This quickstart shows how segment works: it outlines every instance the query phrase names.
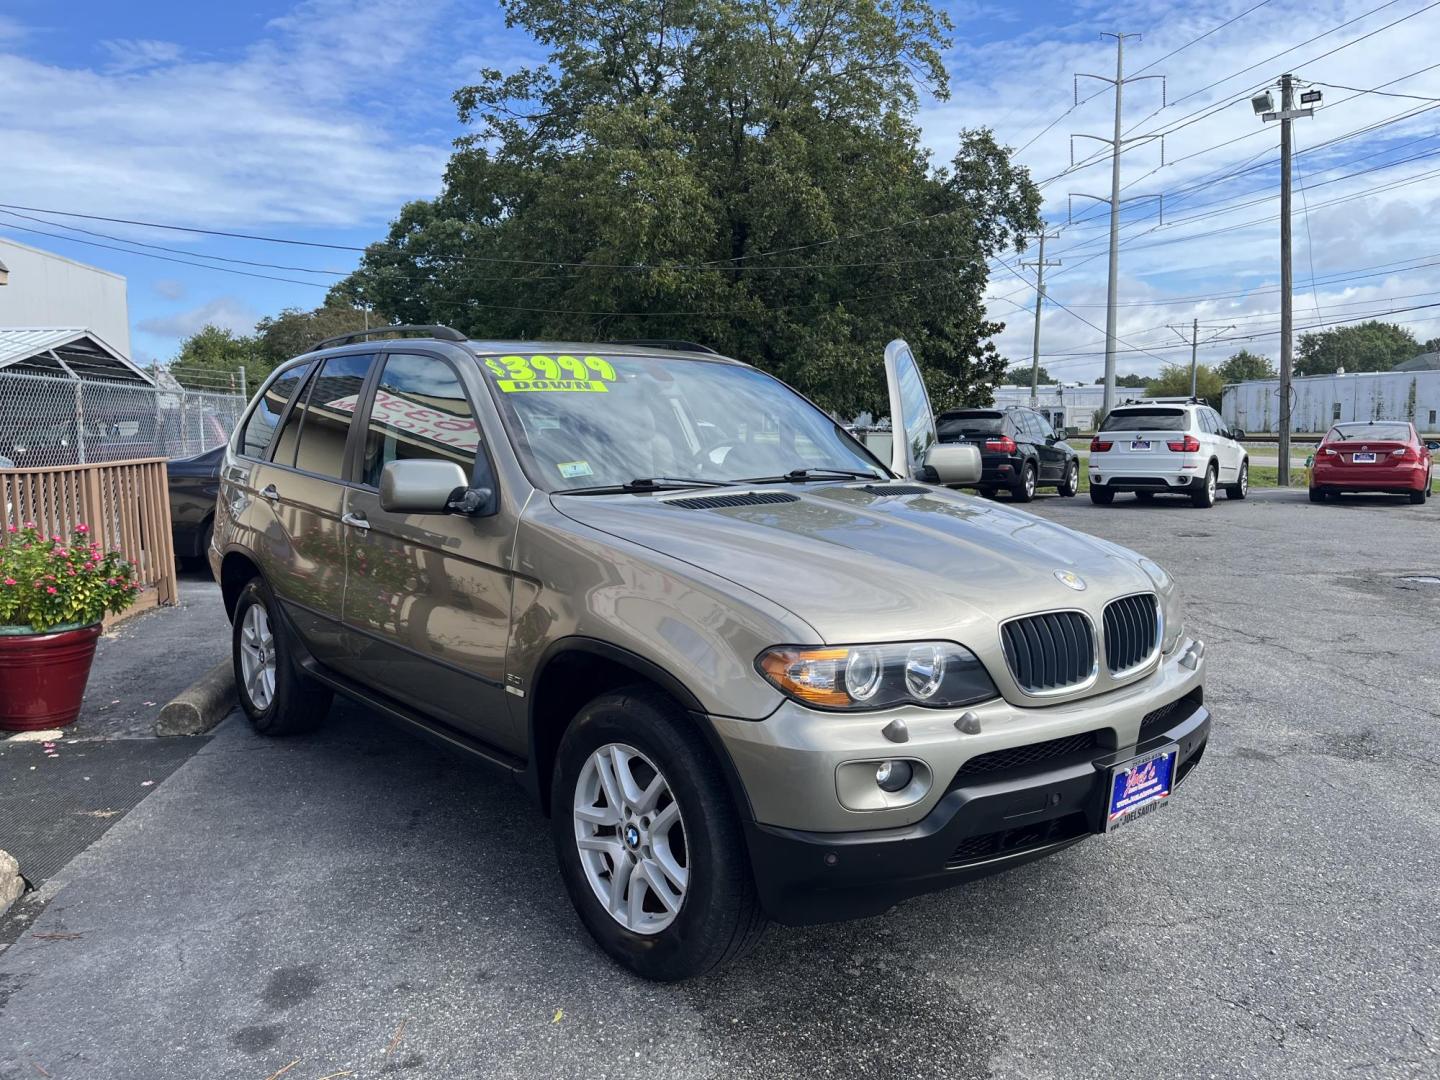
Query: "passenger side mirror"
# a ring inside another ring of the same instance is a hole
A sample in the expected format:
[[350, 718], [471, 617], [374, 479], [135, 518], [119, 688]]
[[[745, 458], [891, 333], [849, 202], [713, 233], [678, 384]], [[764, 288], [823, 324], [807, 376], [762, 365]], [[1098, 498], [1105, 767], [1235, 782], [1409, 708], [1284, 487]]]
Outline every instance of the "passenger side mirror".
[[969, 485], [977, 483], [981, 479], [982, 466], [979, 448], [971, 443], [936, 443], [929, 448], [925, 458], [922, 478], [930, 482], [948, 485]]
[[428, 513], [437, 514], [449, 512], [473, 513], [492, 498], [490, 489], [470, 489], [463, 468], [454, 462], [431, 459], [405, 459], [388, 462], [383, 468], [380, 483], [380, 502], [383, 510], [396, 513]]
[[1426, 449], [1432, 451], [1440, 451], [1440, 441], [1432, 440], [1428, 440], [1425, 444]]

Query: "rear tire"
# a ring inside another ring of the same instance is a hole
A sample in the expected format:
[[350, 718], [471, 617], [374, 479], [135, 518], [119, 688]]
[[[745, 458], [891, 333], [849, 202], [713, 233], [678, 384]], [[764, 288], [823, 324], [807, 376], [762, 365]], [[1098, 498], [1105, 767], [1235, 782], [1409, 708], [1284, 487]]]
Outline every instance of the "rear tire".
[[1427, 500], [1429, 492], [1429, 484], [1427, 483], [1426, 487], [1409, 493], [1411, 503], [1417, 505], [1424, 504]]
[[1209, 508], [1213, 506], [1215, 501], [1217, 482], [1217, 471], [1215, 466], [1212, 462], [1207, 468], [1202, 485], [1191, 493], [1192, 505], [1198, 508]]
[[1321, 503], [1327, 500], [1329, 493], [1325, 488], [1317, 486], [1311, 486], [1309, 489], [1309, 500], [1313, 503]]
[[1089, 490], [1089, 494], [1092, 502], [1097, 505], [1110, 505], [1114, 502], [1115, 492], [1106, 487], [1092, 484]]
[[978, 488], [978, 493], [982, 498], [993, 499], [996, 495], [996, 487], [987, 485]]
[[1247, 497], [1249, 489], [1249, 467], [1248, 458], [1242, 461], [1236, 484], [1226, 485], [1225, 492], [1228, 500], [1242, 500]]
[[1070, 498], [1078, 495], [1080, 484], [1079, 461], [1071, 461], [1067, 469], [1065, 478], [1057, 492], [1063, 497]]
[[1138, 491], [1134, 493], [1137, 501], [1147, 503], [1152, 502], [1156, 493], [1152, 491]]
[[618, 963], [646, 979], [672, 982], [714, 972], [740, 959], [759, 942], [767, 922], [758, 899], [739, 818], [716, 763], [685, 710], [666, 695], [644, 686], [625, 688], [597, 697], [581, 710], [563, 736], [556, 758], [551, 791], [551, 824], [562, 876], [578, 915], [598, 944]]
[[312, 731], [324, 720], [332, 701], [332, 692], [305, 676], [296, 666], [283, 633], [274, 596], [262, 579], [256, 576], [245, 585], [237, 601], [232, 621], [232, 650], [237, 698], [256, 732], [269, 736], [281, 736]]
[[1022, 468], [1022, 473], [1019, 482], [1010, 489], [1013, 500], [1017, 502], [1027, 503], [1033, 500], [1036, 487], [1036, 469], [1033, 462], [1027, 462]]

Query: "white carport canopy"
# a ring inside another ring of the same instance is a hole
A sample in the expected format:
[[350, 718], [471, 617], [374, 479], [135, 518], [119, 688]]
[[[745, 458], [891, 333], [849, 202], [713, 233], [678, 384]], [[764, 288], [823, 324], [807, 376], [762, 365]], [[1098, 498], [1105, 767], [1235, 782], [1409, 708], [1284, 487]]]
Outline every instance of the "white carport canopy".
[[93, 332], [83, 328], [0, 328], [0, 372], [57, 376], [85, 381], [120, 382], [155, 386], [152, 378]]

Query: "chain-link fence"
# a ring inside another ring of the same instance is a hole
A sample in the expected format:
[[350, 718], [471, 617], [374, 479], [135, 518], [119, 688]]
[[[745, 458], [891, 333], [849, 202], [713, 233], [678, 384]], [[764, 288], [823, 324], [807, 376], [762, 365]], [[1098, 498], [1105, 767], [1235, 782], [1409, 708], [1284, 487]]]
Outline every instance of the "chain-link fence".
[[0, 466], [35, 468], [157, 457], [182, 458], [201, 453], [227, 441], [246, 403], [240, 394], [150, 387], [145, 385], [81, 380], [0, 371]]

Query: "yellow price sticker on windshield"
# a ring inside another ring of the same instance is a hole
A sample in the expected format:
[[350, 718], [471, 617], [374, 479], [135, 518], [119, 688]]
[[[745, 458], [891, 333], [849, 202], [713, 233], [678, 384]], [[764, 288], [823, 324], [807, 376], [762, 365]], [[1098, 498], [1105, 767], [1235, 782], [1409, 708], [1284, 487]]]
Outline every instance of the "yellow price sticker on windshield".
[[608, 384], [617, 378], [612, 365], [602, 357], [588, 356], [582, 358], [564, 354], [552, 357], [547, 355], [510, 355], [486, 359], [485, 366], [496, 377], [496, 384], [502, 392], [608, 392]]

